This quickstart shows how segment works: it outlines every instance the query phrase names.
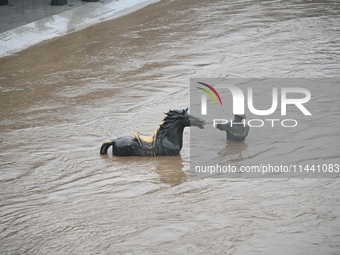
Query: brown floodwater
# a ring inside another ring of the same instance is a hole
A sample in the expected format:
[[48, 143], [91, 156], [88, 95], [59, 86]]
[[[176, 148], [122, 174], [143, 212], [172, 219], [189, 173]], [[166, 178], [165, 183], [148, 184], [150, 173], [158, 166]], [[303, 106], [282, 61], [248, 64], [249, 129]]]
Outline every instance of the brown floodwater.
[[[151, 135], [164, 117], [163, 110], [188, 108], [190, 101], [190, 78], [200, 77], [219, 78], [247, 77], [304, 78], [338, 77], [340, 69], [340, 9], [337, 1], [232, 1], [176, 0], [160, 2], [121, 18], [105, 22], [26, 50], [11, 57], [0, 59], [0, 254], [154, 254], [313, 254], [340, 254], [340, 178], [232, 178], [190, 178], [190, 130], [185, 128], [183, 149], [180, 156], [151, 158], [99, 156], [99, 147], [104, 140], [124, 135], [132, 135], [136, 130]], [[294, 140], [295, 133], [291, 131], [288, 142], [275, 134], [276, 129], [266, 129], [266, 133], [251, 132], [244, 143], [226, 147], [224, 137], [212, 141], [211, 148], [220, 148], [219, 157], [228, 157], [241, 165], [243, 161], [258, 164], [263, 160], [276, 159], [322, 163], [325, 159], [340, 160], [339, 142], [340, 89], [337, 83], [327, 87], [312, 87], [314, 104], [312, 111], [316, 117], [324, 117], [323, 126], [313, 127], [311, 121], [305, 125], [314, 131], [304, 135], [292, 150], [281, 150], [281, 145]]]

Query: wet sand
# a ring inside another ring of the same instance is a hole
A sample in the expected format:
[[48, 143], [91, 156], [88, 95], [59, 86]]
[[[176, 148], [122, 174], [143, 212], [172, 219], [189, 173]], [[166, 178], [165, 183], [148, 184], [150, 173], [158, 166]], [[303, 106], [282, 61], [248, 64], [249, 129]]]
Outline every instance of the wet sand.
[[[151, 135], [164, 116], [163, 110], [188, 107], [190, 102], [189, 81], [195, 77], [269, 77], [287, 78], [300, 77], [338, 77], [340, 56], [339, 9], [334, 1], [323, 3], [319, 1], [297, 3], [234, 1], [201, 1], [163, 1], [123, 17], [102, 23], [26, 50], [12, 57], [0, 59], [0, 158], [0, 248], [1, 253], [12, 254], [128, 254], [170, 254], [274, 254], [337, 254], [340, 249], [338, 239], [340, 231], [339, 178], [296, 178], [264, 179], [190, 178], [190, 129], [184, 130], [184, 144], [180, 156], [151, 158], [99, 156], [99, 147], [104, 140], [124, 135], [132, 135], [136, 130]], [[244, 147], [227, 148], [235, 161], [240, 155], [260, 160], [278, 156], [253, 133], [247, 139]], [[327, 109], [326, 127], [335, 126], [339, 115], [339, 89], [334, 85], [331, 97], [320, 88], [314, 96], [321, 99], [319, 117]], [[323, 133], [310, 138], [317, 142], [328, 141], [331, 145], [332, 157], [338, 157], [339, 128], [333, 132]], [[283, 152], [287, 158], [308, 158], [309, 150], [307, 145], [297, 154], [288, 150]], [[313, 160], [322, 162], [329, 153], [320, 151], [320, 157]], [[272, 146], [278, 148], [284, 141], [273, 139]], [[215, 146], [223, 148], [220, 141], [215, 140]]]

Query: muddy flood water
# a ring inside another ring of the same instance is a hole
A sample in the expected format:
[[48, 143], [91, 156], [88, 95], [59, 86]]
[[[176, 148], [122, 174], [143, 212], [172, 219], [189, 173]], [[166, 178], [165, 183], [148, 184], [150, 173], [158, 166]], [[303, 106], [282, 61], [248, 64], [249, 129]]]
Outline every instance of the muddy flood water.
[[[100, 156], [99, 149], [104, 140], [124, 135], [131, 135], [136, 131], [151, 135], [164, 117], [163, 110], [188, 108], [190, 103], [189, 78], [251, 77], [304, 78], [338, 77], [340, 72], [340, 4], [336, 1], [231, 1], [176, 0], [160, 2], [123, 17], [96, 25], [26, 50], [11, 57], [0, 60], [0, 254], [340, 254], [340, 178], [190, 178], [190, 129], [185, 129], [183, 149], [180, 156], [151, 158], [129, 157]], [[277, 152], [287, 160], [308, 159], [322, 163], [325, 158], [340, 159], [339, 142], [340, 88], [338, 83], [329, 88], [321, 85], [312, 96], [320, 99], [320, 108], [313, 108], [321, 118], [325, 112], [324, 125], [327, 129], [317, 135], [305, 138], [320, 144], [320, 153], [300, 139], [298, 150], [277, 151], [285, 140], [274, 138], [275, 129], [268, 129], [266, 134], [250, 133], [242, 146], [228, 147], [224, 155], [248, 155], [256, 164], [271, 157], [274, 163]], [[222, 138], [213, 142], [219, 147], [226, 142]]]

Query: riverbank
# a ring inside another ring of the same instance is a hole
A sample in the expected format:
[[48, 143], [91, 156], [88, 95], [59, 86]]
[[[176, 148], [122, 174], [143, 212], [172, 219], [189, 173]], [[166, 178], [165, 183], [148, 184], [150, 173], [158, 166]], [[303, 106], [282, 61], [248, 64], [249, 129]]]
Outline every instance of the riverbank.
[[43, 1], [38, 4], [34, 4], [29, 1], [25, 2], [12, 0], [9, 6], [0, 6], [1, 25], [0, 32], [0, 58], [11, 55], [30, 47], [58, 37], [66, 35], [104, 21], [117, 18], [126, 15], [153, 3], [160, 1], [158, 0], [130, 0], [126, 1], [120, 0], [109, 0], [92, 3], [85, 3], [77, 0], [68, 0], [69, 4], [64, 6], [51, 6], [49, 1]]

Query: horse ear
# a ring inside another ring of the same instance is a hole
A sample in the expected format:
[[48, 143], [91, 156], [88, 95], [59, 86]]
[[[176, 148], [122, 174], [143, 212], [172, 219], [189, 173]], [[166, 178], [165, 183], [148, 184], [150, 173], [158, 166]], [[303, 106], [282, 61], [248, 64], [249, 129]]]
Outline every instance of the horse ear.
[[184, 115], [186, 113], [184, 109], [183, 108], [182, 114]]
[[188, 109], [187, 107], [185, 111], [186, 111], [187, 113]]

